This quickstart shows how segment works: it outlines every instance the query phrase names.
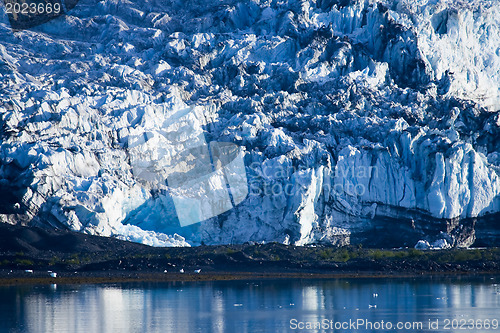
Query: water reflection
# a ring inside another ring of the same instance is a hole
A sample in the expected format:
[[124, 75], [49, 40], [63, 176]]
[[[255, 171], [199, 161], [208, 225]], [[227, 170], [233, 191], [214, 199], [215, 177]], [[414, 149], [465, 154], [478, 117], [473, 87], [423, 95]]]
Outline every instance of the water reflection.
[[[369, 279], [242, 281], [223, 282], [97, 285], [67, 286], [63, 285], [0, 287], [0, 331], [29, 332], [258, 332], [290, 332], [290, 320], [317, 322], [325, 319], [342, 322], [361, 318], [373, 322], [382, 320], [395, 322], [420, 321], [427, 324], [429, 320], [449, 318], [482, 319], [500, 319], [500, 289], [498, 285], [499, 277], [487, 278], [445, 280], [427, 279], [397, 279], [393, 280]], [[318, 329], [306, 332], [324, 332]], [[429, 331], [425, 325], [423, 331]]]

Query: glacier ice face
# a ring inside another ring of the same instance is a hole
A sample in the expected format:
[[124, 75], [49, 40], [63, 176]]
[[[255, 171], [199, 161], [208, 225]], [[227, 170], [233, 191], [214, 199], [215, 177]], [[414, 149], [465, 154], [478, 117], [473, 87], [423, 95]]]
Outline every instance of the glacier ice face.
[[[3, 222], [50, 226], [106, 236], [113, 236], [157, 246], [167, 246], [274, 241], [300, 245], [319, 243], [343, 245], [360, 243], [378, 246], [414, 246], [420, 239], [433, 244], [444, 238], [447, 246], [468, 246], [481, 236], [487, 244], [495, 243], [495, 223], [490, 222], [500, 211], [500, 139], [500, 93], [499, 4], [489, 1], [387, 0], [191, 1], [189, 6], [177, 1], [136, 1], [104, 0], [96, 4], [82, 0], [69, 13], [33, 29], [13, 33], [5, 16], [0, 17], [0, 112], [1, 116], [0, 177], [0, 218]], [[239, 146], [238, 160], [218, 173], [211, 168], [214, 141]], [[215, 174], [185, 188], [187, 179], [172, 176], [178, 168], [195, 166], [197, 176]], [[183, 165], [196, 149], [201, 157]]]
[[443, 90], [444, 95], [473, 100], [490, 111], [497, 111], [500, 107], [500, 88], [498, 84], [500, 77], [499, 47], [500, 43], [500, 30], [496, 21], [500, 14], [498, 5], [489, 1], [478, 2], [458, 1], [460, 2], [437, 1], [410, 4], [406, 2], [399, 2], [396, 6], [396, 11], [406, 13], [413, 17], [419, 15], [419, 20], [412, 20], [418, 39], [419, 49], [422, 55], [422, 60], [426, 63], [431, 79], [439, 82]]

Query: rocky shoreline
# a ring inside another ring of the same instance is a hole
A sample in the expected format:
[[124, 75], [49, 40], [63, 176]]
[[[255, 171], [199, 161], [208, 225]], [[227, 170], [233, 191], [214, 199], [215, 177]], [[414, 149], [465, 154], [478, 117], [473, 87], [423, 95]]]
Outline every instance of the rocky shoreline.
[[500, 248], [434, 250], [398, 249], [367, 249], [360, 247], [291, 246], [277, 243], [207, 246], [176, 248], [157, 248], [110, 238], [93, 236], [59, 230], [49, 230], [0, 224], [0, 285], [28, 283], [91, 283], [141, 281], [188, 281], [281, 278], [309, 278], [415, 276], [433, 274], [500, 274]]

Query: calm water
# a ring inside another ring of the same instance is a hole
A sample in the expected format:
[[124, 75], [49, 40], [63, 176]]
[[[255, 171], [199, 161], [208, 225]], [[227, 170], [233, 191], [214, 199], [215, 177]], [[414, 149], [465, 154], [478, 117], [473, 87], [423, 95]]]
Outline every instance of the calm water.
[[[500, 332], [497, 325], [500, 318], [500, 277], [483, 277], [479, 278], [371, 279], [299, 280], [284, 280], [188, 283], [144, 283], [101, 285], [60, 285], [0, 287], [0, 332], [243, 332], [418, 332]], [[398, 322], [409, 329], [397, 329]], [[317, 328], [298, 330], [313, 325]], [[360, 325], [352, 326], [353, 321]]]

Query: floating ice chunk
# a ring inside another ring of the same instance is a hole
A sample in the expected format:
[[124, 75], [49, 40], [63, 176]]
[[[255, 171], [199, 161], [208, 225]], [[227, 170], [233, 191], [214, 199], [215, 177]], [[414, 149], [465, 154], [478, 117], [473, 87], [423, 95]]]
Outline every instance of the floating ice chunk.
[[432, 243], [431, 247], [433, 248], [431, 249], [447, 249], [451, 247], [452, 246], [448, 243], [446, 239], [439, 239]]
[[425, 250], [430, 249], [431, 245], [425, 240], [419, 240], [415, 246], [415, 249], [421, 250]]

